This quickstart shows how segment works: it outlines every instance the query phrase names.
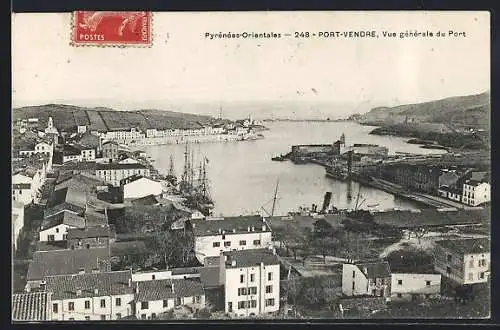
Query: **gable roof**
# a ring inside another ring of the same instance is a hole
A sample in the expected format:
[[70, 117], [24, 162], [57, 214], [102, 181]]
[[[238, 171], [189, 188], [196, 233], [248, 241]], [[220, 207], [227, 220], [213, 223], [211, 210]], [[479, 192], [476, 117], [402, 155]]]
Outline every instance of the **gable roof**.
[[12, 294], [12, 321], [43, 321], [50, 320], [49, 313], [51, 298], [50, 293], [44, 292], [33, 292], [29, 293]]
[[112, 170], [131, 169], [144, 169], [148, 168], [144, 165], [140, 163], [97, 163], [96, 165], [96, 169], [99, 170]]
[[68, 240], [75, 239], [90, 238], [103, 237], [110, 237], [109, 228], [110, 227], [104, 226], [91, 226], [93, 227], [78, 228], [68, 229], [67, 234], [67, 238]]
[[[113, 272], [94, 273], [86, 274], [62, 275], [51, 276], [45, 277], [46, 282], [46, 290], [52, 293], [52, 300], [58, 300], [92, 297], [97, 297], [128, 294], [133, 294], [133, 287], [128, 285], [131, 278], [131, 271], [115, 271]], [[77, 289], [81, 289], [81, 294], [77, 296]]]
[[220, 235], [218, 230], [225, 231], [226, 235], [233, 234], [238, 234], [250, 232], [254, 227], [254, 232], [262, 232], [263, 225], [265, 227], [265, 231], [271, 231], [260, 215], [249, 216], [227, 217], [220, 219], [194, 220], [190, 220], [192, 225], [194, 234], [197, 236], [207, 236]]
[[132, 200], [131, 201], [132, 204], [135, 205], [143, 205], [147, 206], [156, 205], [159, 203], [155, 196], [151, 195], [148, 195], [146, 196]]
[[453, 252], [461, 254], [484, 253], [490, 252], [490, 238], [473, 238], [471, 239], [454, 239], [440, 240], [435, 242], [435, 244]]
[[109, 263], [109, 252], [108, 248], [94, 248], [92, 249], [58, 250], [48, 251], [38, 251], [34, 252], [32, 261], [29, 266], [27, 276], [27, 280], [40, 280], [47, 276], [62, 274], [77, 274], [82, 267], [86, 272], [90, 272], [94, 269], [99, 268], [100, 262]]
[[73, 213], [66, 210], [64, 211], [50, 216], [43, 219], [41, 226], [40, 231], [43, 231], [52, 228], [61, 224], [64, 224], [73, 227], [85, 227], [85, 218]]
[[358, 263], [356, 264], [360, 270], [364, 273], [367, 278], [379, 278], [390, 277], [391, 275], [390, 267], [388, 262], [386, 261], [378, 261], [380, 262], [376, 262]]
[[141, 179], [144, 179], [153, 182], [157, 182], [157, 181], [150, 179], [138, 174], [134, 174], [136, 175], [133, 175], [124, 179], [120, 180], [120, 185], [124, 185], [129, 184], [133, 182], [137, 181]]
[[[223, 252], [224, 256], [227, 256], [226, 268], [231, 268], [254, 267], [260, 265], [260, 263], [264, 263], [264, 265], [276, 265], [280, 264], [278, 257], [269, 249], [250, 249], [246, 250], [242, 250]], [[232, 260], [236, 261], [236, 265], [232, 267]]]
[[63, 145], [62, 152], [63, 156], [79, 155], [81, 154], [81, 150], [75, 146], [71, 145], [65, 145], [67, 144]]
[[200, 296], [204, 295], [204, 291], [202, 283], [197, 279], [169, 279], [165, 280], [156, 280], [136, 282], [134, 284], [138, 289], [136, 296], [137, 301], [154, 301], [170, 299], [180, 297], [187, 297]]

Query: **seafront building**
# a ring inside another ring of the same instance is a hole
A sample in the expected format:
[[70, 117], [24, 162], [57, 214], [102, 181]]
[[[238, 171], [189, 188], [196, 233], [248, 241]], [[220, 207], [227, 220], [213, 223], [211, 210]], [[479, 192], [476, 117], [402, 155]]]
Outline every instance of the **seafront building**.
[[209, 218], [206, 220], [190, 220], [191, 226], [194, 236], [194, 246], [196, 258], [203, 264], [205, 257], [219, 256], [221, 252], [240, 250], [257, 249], [264, 249], [272, 246], [272, 239], [271, 230], [260, 215], [246, 216], [215, 218]]

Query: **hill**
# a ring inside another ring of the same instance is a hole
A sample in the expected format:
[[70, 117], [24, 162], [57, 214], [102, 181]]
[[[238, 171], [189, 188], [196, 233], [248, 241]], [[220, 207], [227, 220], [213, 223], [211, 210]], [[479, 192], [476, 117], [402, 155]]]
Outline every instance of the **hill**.
[[379, 107], [371, 110], [363, 116], [362, 123], [379, 126], [389, 124], [404, 123], [407, 119], [419, 122], [454, 124], [460, 126], [472, 126], [480, 128], [488, 128], [490, 120], [490, 94], [489, 91], [480, 94], [447, 98], [439, 100], [413, 104], [403, 105], [392, 107]]
[[55, 125], [59, 130], [73, 130], [79, 125], [86, 125], [90, 127], [90, 130], [102, 131], [115, 130], [127, 130], [133, 127], [143, 130], [152, 128], [161, 129], [182, 129], [197, 128], [215, 121], [213, 117], [169, 111], [151, 109], [132, 111], [118, 111], [108, 108], [99, 107], [97, 108], [89, 108], [69, 105], [57, 104], [50, 104], [46, 105], [21, 107], [13, 109], [13, 121], [35, 117], [39, 119], [39, 129], [46, 127], [49, 117], [52, 117]]

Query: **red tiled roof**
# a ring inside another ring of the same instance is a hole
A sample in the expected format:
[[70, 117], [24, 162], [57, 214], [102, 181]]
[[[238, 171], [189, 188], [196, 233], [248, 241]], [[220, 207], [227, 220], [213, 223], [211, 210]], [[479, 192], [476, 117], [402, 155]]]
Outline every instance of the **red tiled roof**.
[[[178, 279], [176, 280], [155, 280], [139, 282], [134, 282], [134, 287], [138, 286], [138, 292], [136, 296], [137, 301], [155, 301], [181, 297], [187, 297], [200, 296], [204, 295], [204, 291], [202, 283], [197, 279]], [[171, 289], [173, 284], [173, 290]]]

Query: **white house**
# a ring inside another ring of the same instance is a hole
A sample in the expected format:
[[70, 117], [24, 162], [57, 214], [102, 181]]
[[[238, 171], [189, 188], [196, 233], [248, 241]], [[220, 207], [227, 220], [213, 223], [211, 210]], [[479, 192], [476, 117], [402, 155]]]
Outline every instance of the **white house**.
[[81, 228], [85, 226], [85, 220], [86, 219], [66, 210], [56, 214], [43, 219], [39, 233], [39, 241], [46, 242], [63, 241], [67, 241], [67, 233], [68, 229], [77, 228]]
[[140, 198], [151, 195], [158, 196], [162, 194], [163, 190], [161, 183], [139, 175], [135, 175], [122, 180], [121, 180], [120, 184], [123, 191], [123, 196], [124, 200], [128, 200]]
[[132, 283], [135, 287], [135, 307], [136, 317], [143, 320], [150, 319], [156, 319], [160, 314], [180, 306], [189, 306], [195, 311], [205, 307], [205, 295], [202, 283], [197, 279], [156, 279], [154, 280], [143, 281]]
[[17, 201], [25, 204], [29, 204], [33, 201], [32, 184], [33, 179], [29, 176], [18, 173], [12, 176], [12, 197], [13, 201]]
[[46, 291], [52, 293], [51, 309], [52, 321], [102, 320], [117, 320], [128, 316], [133, 315], [132, 304], [134, 300], [134, 291], [132, 285], [130, 271], [117, 271], [111, 272], [83, 274], [46, 276], [45, 283], [41, 285], [46, 287]]
[[48, 156], [52, 156], [53, 154], [54, 148], [53, 144], [51, 144], [44, 142], [40, 142], [31, 147], [34, 149], [19, 150], [19, 155], [21, 156], [25, 156], [29, 157], [36, 154], [43, 154]]
[[462, 203], [472, 206], [477, 206], [483, 203], [491, 201], [491, 187], [489, 183], [485, 182], [481, 182], [473, 180], [468, 180], [464, 183], [463, 188]]
[[343, 264], [342, 275], [342, 293], [347, 296], [355, 296], [366, 295], [382, 297], [387, 297], [390, 295], [391, 275], [389, 264], [384, 261], [377, 261], [379, 262], [359, 263], [347, 263]]
[[480, 283], [484, 283], [489, 280], [491, 268], [490, 263], [491, 256], [490, 253], [490, 240], [487, 238], [473, 238], [471, 239], [451, 239], [436, 241], [435, 243], [434, 266], [435, 270], [448, 278], [461, 285]]
[[19, 236], [24, 226], [24, 204], [21, 202], [17, 201], [13, 201], [12, 204], [12, 240], [14, 251], [18, 250], [17, 249], [17, 242], [19, 238]]
[[225, 312], [234, 315], [242, 317], [248, 317], [260, 314], [276, 313], [279, 309], [280, 301], [280, 263], [276, 255], [270, 249], [254, 249], [252, 250], [243, 250], [226, 252], [220, 253], [219, 260], [220, 282], [224, 284]]
[[140, 163], [138, 161], [134, 159], [129, 157], [119, 161], [118, 163], [121, 164], [136, 164]]
[[192, 229], [195, 237], [194, 239], [195, 253], [198, 260], [203, 263], [205, 257], [215, 256], [219, 256], [221, 252], [240, 250], [266, 248], [272, 246], [272, 239], [271, 230], [259, 215], [253, 216], [245, 216], [218, 218], [207, 218], [207, 220], [191, 220]]
[[418, 300], [422, 298], [428, 298], [434, 295], [439, 295], [441, 288], [441, 274], [437, 273], [420, 274], [412, 273], [393, 273], [391, 276], [391, 301], [402, 300]]
[[87, 132], [87, 126], [85, 125], [77, 125], [77, 133], [79, 134], [83, 134]]
[[120, 186], [121, 180], [128, 178], [135, 175], [145, 176], [145, 177], [149, 176], [150, 172], [149, 168], [141, 164], [128, 164], [106, 163], [97, 163], [96, 168], [95, 175], [100, 178], [109, 183], [117, 187]]

